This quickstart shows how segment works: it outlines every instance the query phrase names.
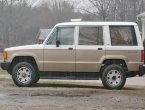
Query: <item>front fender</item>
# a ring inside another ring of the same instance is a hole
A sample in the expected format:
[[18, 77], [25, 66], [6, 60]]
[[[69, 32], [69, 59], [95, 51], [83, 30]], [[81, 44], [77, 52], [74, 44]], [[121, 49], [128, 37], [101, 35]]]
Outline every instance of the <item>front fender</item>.
[[13, 58], [20, 57], [26, 57], [24, 56], [29, 57], [33, 57], [36, 62], [37, 65], [40, 71], [44, 70], [43, 69], [43, 50], [34, 50], [36, 51], [32, 50], [24, 50], [22, 51], [14, 51], [8, 52], [7, 62], [11, 62], [15, 59]]

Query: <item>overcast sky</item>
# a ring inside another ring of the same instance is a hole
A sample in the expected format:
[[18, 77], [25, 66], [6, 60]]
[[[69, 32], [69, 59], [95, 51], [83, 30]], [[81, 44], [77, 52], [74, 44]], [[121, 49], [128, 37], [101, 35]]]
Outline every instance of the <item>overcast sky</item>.
[[[34, 5], [35, 6], [42, 4], [44, 2], [48, 2], [49, 3], [54, 1], [52, 0], [28, 0], [29, 3]], [[66, 1], [71, 1], [72, 2], [77, 0], [68, 0]], [[59, 1], [61, 0], [56, 0]]]
[[[54, 1], [52, 0], [27, 0], [30, 4], [34, 4], [31, 6], [38, 6], [45, 2], [46, 2], [50, 3]], [[86, 0], [63, 0], [66, 1], [73, 3], [77, 5], [79, 4], [79, 6], [83, 6], [84, 3], [88, 1]], [[56, 0], [59, 1], [63, 1], [61, 0]]]

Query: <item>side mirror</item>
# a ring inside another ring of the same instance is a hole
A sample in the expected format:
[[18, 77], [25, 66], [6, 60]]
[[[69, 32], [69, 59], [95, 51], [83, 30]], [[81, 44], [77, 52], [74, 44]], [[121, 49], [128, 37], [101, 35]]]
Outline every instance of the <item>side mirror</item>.
[[60, 43], [60, 41], [58, 40], [56, 40], [56, 47], [59, 47]]

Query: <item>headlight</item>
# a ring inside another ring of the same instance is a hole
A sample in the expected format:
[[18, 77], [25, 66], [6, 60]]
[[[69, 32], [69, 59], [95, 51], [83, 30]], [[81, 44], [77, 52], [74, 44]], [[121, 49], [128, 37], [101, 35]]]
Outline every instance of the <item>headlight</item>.
[[4, 60], [8, 59], [7, 58], [7, 52], [5, 51], [4, 50], [3, 55]]

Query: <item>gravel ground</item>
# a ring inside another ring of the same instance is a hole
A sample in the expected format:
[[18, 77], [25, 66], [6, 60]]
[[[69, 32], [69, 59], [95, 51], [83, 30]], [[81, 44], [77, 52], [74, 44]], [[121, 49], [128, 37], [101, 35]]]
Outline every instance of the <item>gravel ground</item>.
[[122, 90], [114, 90], [116, 91], [102, 89], [100, 85], [95, 88], [88, 87], [80, 88], [58, 87], [42, 87], [26, 88], [8, 87], [10, 88], [1, 87], [0, 90], [0, 110], [51, 110], [144, 110], [145, 108], [145, 88], [143, 87], [137, 87], [139, 88], [131, 87], [126, 87]]
[[145, 78], [139, 78], [137, 77], [132, 79], [132, 78], [127, 80], [127, 83], [125, 87], [121, 90], [108, 90], [104, 89], [102, 85], [101, 86], [100, 81], [68, 81], [40, 80], [34, 87], [28, 88], [21, 88], [15, 87], [12, 81], [8, 75], [0, 75], [0, 110], [145, 110]]

